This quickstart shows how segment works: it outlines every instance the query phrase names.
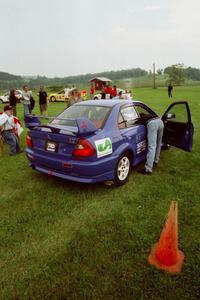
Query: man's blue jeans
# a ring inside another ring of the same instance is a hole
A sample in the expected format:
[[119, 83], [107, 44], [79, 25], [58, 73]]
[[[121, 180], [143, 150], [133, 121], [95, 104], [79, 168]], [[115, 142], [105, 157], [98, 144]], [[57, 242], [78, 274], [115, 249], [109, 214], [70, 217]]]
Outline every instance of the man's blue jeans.
[[14, 133], [15, 132], [9, 131], [4, 131], [3, 134], [5, 141], [9, 146], [10, 147], [10, 151], [9, 154], [11, 155], [15, 155], [15, 154], [20, 152], [21, 150], [18, 139]]
[[149, 121], [148, 120], [147, 127], [147, 133], [148, 147], [147, 158], [146, 162], [145, 167], [146, 172], [150, 172], [151, 174], [153, 167], [153, 162], [158, 163], [159, 161], [160, 154], [162, 141], [164, 126], [164, 125], [161, 119], [160, 118], [156, 118]]
[[30, 104], [23, 104], [24, 106], [24, 116], [28, 114], [30, 114], [31, 110], [30, 109]]

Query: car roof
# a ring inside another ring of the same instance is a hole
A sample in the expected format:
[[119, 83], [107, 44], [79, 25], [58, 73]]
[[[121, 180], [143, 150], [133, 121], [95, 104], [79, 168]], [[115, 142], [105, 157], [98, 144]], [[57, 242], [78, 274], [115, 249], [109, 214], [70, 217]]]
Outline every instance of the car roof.
[[138, 101], [118, 99], [112, 99], [106, 100], [103, 99], [99, 100], [91, 100], [83, 101], [75, 104], [73, 105], [90, 106], [100, 106], [109, 107], [113, 107], [117, 105], [128, 104], [132, 104], [143, 103], [139, 101]]

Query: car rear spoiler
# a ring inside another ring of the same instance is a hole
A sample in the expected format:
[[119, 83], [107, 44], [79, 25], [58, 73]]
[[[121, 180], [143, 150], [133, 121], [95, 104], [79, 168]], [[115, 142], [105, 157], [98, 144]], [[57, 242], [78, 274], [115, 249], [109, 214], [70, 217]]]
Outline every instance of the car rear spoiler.
[[[44, 119], [54, 120], [73, 121], [76, 125], [74, 126], [78, 129], [75, 133], [73, 130], [73, 133], [77, 135], [90, 134], [98, 130], [98, 129], [89, 119], [85, 118], [69, 119], [65, 119], [54, 117], [47, 117]], [[40, 121], [41, 118], [45, 118], [44, 117], [30, 114], [25, 116], [25, 124], [26, 128], [32, 129], [36, 127], [41, 127], [43, 126]], [[44, 127], [48, 128], [53, 129], [54, 127], [54, 124], [46, 124], [48, 125], [44, 125]], [[54, 128], [56, 129], [58, 130], [58, 128]], [[69, 129], [70, 128], [66, 129], [69, 130]]]
[[33, 128], [41, 125], [40, 118], [42, 118], [33, 114], [28, 114], [26, 115], [25, 115], [24, 119], [25, 123], [25, 127], [31, 129]]

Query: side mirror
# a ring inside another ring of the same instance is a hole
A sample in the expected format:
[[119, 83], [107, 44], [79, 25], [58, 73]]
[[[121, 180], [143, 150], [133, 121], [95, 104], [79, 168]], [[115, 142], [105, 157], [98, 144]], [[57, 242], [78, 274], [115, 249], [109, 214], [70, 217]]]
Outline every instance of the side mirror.
[[168, 113], [166, 116], [167, 121], [168, 120], [175, 119], [176, 117], [177, 116], [173, 113]]

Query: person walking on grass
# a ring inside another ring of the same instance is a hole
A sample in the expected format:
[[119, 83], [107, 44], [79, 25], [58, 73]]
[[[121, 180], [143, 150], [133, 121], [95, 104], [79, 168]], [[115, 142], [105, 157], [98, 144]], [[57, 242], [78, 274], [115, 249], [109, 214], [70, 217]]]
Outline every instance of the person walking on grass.
[[44, 88], [44, 86], [40, 86], [39, 95], [39, 100], [40, 112], [43, 117], [47, 117], [47, 94]]
[[19, 140], [15, 134], [14, 131], [15, 126], [13, 116], [13, 111], [12, 106], [8, 105], [7, 104], [4, 108], [4, 113], [0, 115], [0, 127], [2, 131], [2, 135], [5, 141], [9, 146], [10, 148], [9, 155], [12, 156], [13, 156], [22, 152], [23, 152], [20, 147]]
[[171, 97], [172, 99], [172, 94], [173, 86], [171, 82], [169, 82], [168, 87], [168, 97], [170, 98]]

